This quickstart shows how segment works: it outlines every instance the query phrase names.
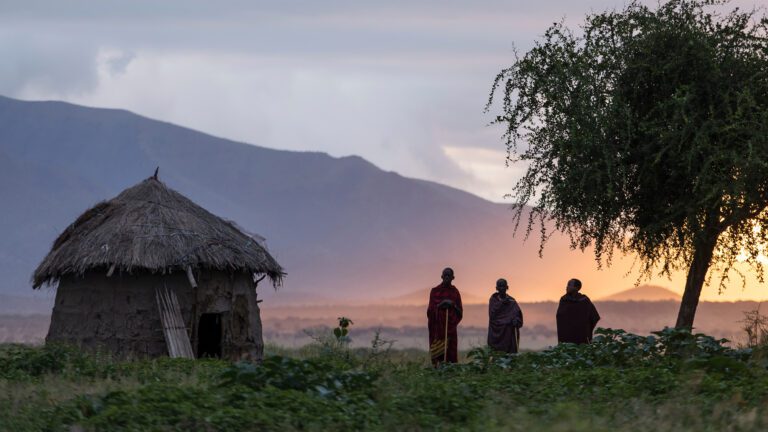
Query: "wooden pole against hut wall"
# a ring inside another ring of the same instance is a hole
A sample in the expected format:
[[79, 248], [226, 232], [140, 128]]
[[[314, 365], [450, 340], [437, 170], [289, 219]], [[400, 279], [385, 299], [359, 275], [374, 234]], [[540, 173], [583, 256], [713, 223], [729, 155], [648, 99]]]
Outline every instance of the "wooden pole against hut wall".
[[176, 337], [175, 330], [176, 324], [173, 319], [173, 314], [171, 313], [172, 307], [168, 294], [166, 289], [163, 293], [164, 304], [167, 306], [165, 312], [170, 332], [170, 339], [172, 343], [172, 347], [174, 354], [174, 358], [181, 356], [181, 349], [178, 341]]
[[172, 317], [172, 321], [174, 325], [175, 334], [175, 339], [178, 345], [180, 356], [187, 358], [194, 358], [187, 333], [187, 329], [184, 323], [177, 297], [175, 295], [172, 291], [166, 289], [166, 294], [170, 305], [173, 312]]
[[163, 332], [165, 337], [170, 358], [176, 358], [180, 357], [193, 359], [194, 357], [186, 327], [184, 324], [179, 304], [175, 294], [166, 288], [162, 289], [157, 288], [156, 294]]
[[192, 347], [194, 352], [197, 352], [198, 340], [198, 323], [199, 319], [198, 314], [198, 306], [199, 298], [197, 289], [198, 285], [192, 271], [191, 266], [187, 266], [186, 271], [187, 277], [192, 287], [193, 295], [193, 299], [191, 323], [191, 333], [190, 338]]
[[168, 318], [166, 314], [166, 308], [164, 304], [164, 300], [161, 291], [158, 289], [156, 289], [156, 297], [161, 323], [163, 334], [166, 341], [166, 345], [168, 350], [169, 357], [175, 358], [176, 352], [173, 341], [169, 334], [168, 323]]

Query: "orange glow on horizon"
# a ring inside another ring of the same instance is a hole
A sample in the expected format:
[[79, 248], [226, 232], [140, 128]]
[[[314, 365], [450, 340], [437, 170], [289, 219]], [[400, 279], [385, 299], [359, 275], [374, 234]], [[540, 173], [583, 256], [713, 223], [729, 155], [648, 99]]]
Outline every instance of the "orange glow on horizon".
[[[506, 273], [495, 272], [490, 268], [484, 273], [489, 276], [461, 278], [461, 273], [457, 271], [456, 286], [469, 297], [478, 298], [485, 302], [495, 289], [493, 284], [498, 277], [505, 277], [510, 285], [509, 294], [523, 302], [556, 301], [564, 294], [566, 281], [571, 277], [579, 278], [583, 284], [582, 292], [594, 299], [598, 300], [629, 289], [635, 288], [638, 276], [637, 270], [630, 273], [631, 267], [629, 259], [616, 259], [613, 265], [598, 270], [590, 254], [568, 251], [567, 255], [582, 255], [577, 259], [562, 258], [557, 268], [542, 272], [542, 277], [537, 278], [535, 283], [528, 282], [520, 283], [513, 270]], [[742, 288], [742, 279], [735, 271], [731, 271], [724, 291], [718, 292], [720, 274], [710, 271], [710, 283], [703, 287], [700, 300], [714, 302], [755, 301], [768, 301], [768, 284], [759, 282], [753, 270], [739, 266], [738, 270], [746, 276], [746, 284]], [[663, 287], [682, 296], [685, 285], [686, 272], [676, 272], [670, 277], [654, 277], [649, 280], [641, 279], [638, 286], [649, 285]], [[549, 260], [546, 249], [542, 263]], [[583, 265], [588, 259], [592, 264], [588, 267]], [[540, 271], [529, 267], [528, 271]]]

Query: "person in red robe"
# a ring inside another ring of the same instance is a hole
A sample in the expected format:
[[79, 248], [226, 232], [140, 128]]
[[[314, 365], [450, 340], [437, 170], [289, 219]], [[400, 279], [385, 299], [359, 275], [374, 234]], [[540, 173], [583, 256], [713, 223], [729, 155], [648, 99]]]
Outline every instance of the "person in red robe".
[[567, 343], [582, 344], [591, 343], [593, 332], [600, 317], [594, 305], [587, 296], [580, 293], [582, 283], [577, 279], [572, 279], [568, 281], [565, 295], [561, 297], [556, 315], [558, 339], [558, 343]]
[[508, 286], [506, 279], [499, 279], [496, 284], [496, 288], [497, 292], [492, 295], [489, 300], [489, 322], [487, 342], [490, 347], [494, 350], [509, 353], [517, 353], [519, 348], [519, 330], [523, 325], [523, 314], [518, 304], [515, 299], [507, 294]]
[[442, 362], [454, 363], [458, 361], [457, 327], [462, 318], [463, 310], [460, 293], [456, 287], [451, 284], [454, 279], [454, 271], [450, 268], [445, 268], [441, 275], [442, 283], [431, 290], [427, 311], [431, 362], [435, 367]]

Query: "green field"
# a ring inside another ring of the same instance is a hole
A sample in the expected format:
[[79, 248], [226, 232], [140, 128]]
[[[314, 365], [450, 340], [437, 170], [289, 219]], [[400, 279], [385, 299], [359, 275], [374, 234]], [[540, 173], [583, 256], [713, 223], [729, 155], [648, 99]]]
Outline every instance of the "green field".
[[668, 430], [715, 431], [766, 430], [768, 426], [768, 357], [763, 349], [734, 350], [709, 337], [670, 329], [647, 338], [604, 329], [591, 346], [561, 346], [549, 351], [524, 353], [517, 356], [500, 356], [481, 348], [473, 351], [458, 365], [436, 369], [429, 367], [424, 352], [377, 348], [351, 350], [330, 338], [296, 351], [269, 347], [263, 365], [236, 364], [215, 360], [158, 359], [120, 362], [61, 346], [31, 347], [16, 345], [0, 345], [0, 431], [146, 430], [213, 431], [270, 430], [538, 430], [577, 431], [614, 430], [663, 431]]

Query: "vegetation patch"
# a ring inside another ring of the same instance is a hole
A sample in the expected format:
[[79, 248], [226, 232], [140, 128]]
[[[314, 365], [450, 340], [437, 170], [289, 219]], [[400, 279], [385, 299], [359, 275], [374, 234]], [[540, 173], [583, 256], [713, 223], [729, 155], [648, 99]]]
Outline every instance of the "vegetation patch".
[[269, 353], [261, 364], [172, 359], [115, 361], [107, 356], [88, 354], [63, 346], [30, 347], [18, 345], [0, 345], [0, 430], [28, 431], [59, 430], [161, 431], [324, 430], [665, 430], [761, 430], [768, 425], [768, 376], [766, 351], [760, 347], [732, 349], [710, 336], [669, 328], [646, 337], [617, 330], [599, 329], [592, 345], [562, 345], [545, 351], [506, 355], [480, 347], [469, 352], [462, 363], [432, 369], [425, 352], [382, 349], [380, 340], [370, 349], [351, 349], [331, 336], [301, 350]]

